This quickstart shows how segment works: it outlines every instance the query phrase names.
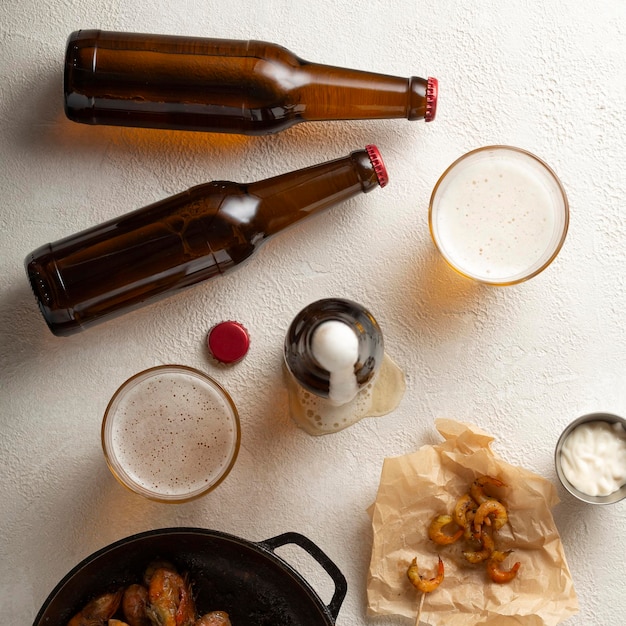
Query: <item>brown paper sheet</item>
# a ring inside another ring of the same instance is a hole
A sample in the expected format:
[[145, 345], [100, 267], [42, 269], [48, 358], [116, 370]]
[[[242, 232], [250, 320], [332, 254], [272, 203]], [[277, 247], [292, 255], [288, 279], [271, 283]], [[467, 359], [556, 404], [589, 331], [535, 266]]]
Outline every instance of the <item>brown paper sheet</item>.
[[[414, 556], [424, 576], [434, 577], [438, 554], [445, 563], [445, 579], [438, 589], [426, 596], [421, 621], [432, 626], [552, 626], [578, 612], [578, 602], [560, 538], [550, 510], [558, 501], [555, 488], [550, 482], [525, 469], [508, 464], [493, 453], [490, 447], [493, 438], [475, 426], [439, 418], [434, 424], [445, 440], [439, 445], [423, 447], [414, 453], [384, 460], [376, 501], [369, 509], [373, 527], [373, 544], [367, 589], [369, 615], [401, 615], [415, 620], [420, 594], [406, 578], [407, 569]], [[505, 570], [518, 560], [522, 566], [513, 582], [500, 585], [492, 582], [487, 576], [484, 564], [470, 565], [461, 553], [467, 547], [463, 539], [450, 546], [438, 546], [428, 539], [427, 530], [434, 515], [452, 513], [456, 501], [467, 492], [474, 479], [481, 475], [496, 476], [508, 485], [500, 490], [509, 515], [509, 522], [496, 535], [496, 549], [515, 550], [502, 565]]]

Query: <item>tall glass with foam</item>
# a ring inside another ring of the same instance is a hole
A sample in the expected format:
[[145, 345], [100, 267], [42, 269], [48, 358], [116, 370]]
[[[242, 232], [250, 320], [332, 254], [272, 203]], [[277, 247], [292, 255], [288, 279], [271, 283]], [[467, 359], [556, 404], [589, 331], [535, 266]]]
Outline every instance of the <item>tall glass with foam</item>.
[[431, 195], [429, 210], [429, 224], [433, 241], [447, 263], [460, 274], [483, 283], [501, 286], [517, 284], [539, 274], [554, 260], [564, 243], [569, 223], [568, 201], [562, 185], [555, 173], [545, 162], [527, 151], [509, 146], [496, 145], [483, 147], [465, 154], [449, 166], [439, 179]]

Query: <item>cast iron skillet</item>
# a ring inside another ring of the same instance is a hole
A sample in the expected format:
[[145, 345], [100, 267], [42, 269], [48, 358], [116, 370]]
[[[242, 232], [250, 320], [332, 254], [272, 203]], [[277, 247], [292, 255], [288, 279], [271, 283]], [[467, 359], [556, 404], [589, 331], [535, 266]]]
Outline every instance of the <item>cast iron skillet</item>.
[[[51, 592], [34, 621], [34, 626], [62, 626], [94, 596], [133, 582], [141, 582], [143, 572], [150, 561], [159, 558], [170, 560], [181, 572], [188, 572], [192, 582], [199, 614], [215, 610], [223, 610], [229, 613], [233, 626], [333, 626], [347, 591], [346, 579], [334, 563], [312, 541], [297, 533], [290, 532], [256, 543], [216, 531], [194, 528], [165, 528], [137, 534], [118, 541], [92, 554], [72, 569]], [[325, 605], [314, 590], [297, 571], [274, 553], [275, 548], [293, 543], [311, 555], [328, 574], [336, 585], [330, 604]]]

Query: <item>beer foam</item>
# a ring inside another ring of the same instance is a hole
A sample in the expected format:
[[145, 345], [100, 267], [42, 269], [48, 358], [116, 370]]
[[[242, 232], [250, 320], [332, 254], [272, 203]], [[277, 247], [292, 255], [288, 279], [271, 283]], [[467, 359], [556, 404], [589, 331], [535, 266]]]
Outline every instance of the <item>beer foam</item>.
[[479, 280], [500, 283], [522, 279], [543, 267], [559, 247], [563, 231], [567, 226], [564, 222], [563, 193], [559, 183], [552, 174], [540, 161], [525, 153], [510, 149], [502, 148], [483, 152], [479, 151], [454, 165], [439, 184], [432, 202], [432, 227], [438, 247], [451, 264], [462, 272]]
[[316, 360], [329, 374], [329, 394], [328, 399], [332, 405], [341, 406], [353, 400], [359, 391], [358, 381], [355, 374], [354, 367], [359, 357], [359, 343], [358, 336], [348, 324], [337, 320], [329, 320], [319, 325], [314, 331], [311, 341], [312, 355]]
[[154, 375], [133, 381], [113, 400], [106, 423], [105, 443], [114, 473], [132, 488], [150, 497], [171, 500], [191, 498], [209, 489], [220, 480], [233, 463], [238, 450], [239, 436], [238, 422], [232, 406], [219, 388], [191, 371], [164, 369]]
[[370, 382], [360, 389], [353, 399], [339, 406], [331, 403], [328, 398], [318, 396], [303, 388], [286, 367], [287, 384], [291, 416], [302, 429], [313, 435], [320, 435], [338, 432], [354, 424], [364, 418], [385, 415], [394, 410], [401, 400], [406, 389], [404, 375], [402, 371], [386, 353], [385, 355], [380, 370]]

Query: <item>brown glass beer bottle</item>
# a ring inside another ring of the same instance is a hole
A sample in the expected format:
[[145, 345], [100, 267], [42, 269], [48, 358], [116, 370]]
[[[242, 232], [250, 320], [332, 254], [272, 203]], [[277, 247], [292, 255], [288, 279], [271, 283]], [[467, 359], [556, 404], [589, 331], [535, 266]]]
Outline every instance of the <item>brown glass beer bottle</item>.
[[345, 157], [250, 184], [216, 181], [194, 187], [184, 192], [37, 249], [26, 257], [25, 263], [27, 274], [45, 320], [54, 334], [61, 336], [70, 335], [94, 324], [204, 280], [234, 269], [249, 259], [264, 241], [294, 224], [359, 194], [387, 184], [387, 173], [376, 146], [368, 146]]
[[81, 30], [70, 35], [66, 50], [64, 87], [66, 115], [72, 120], [83, 123], [262, 135], [281, 131], [297, 123], [307, 121], [399, 118], [433, 120], [436, 112], [438, 85], [435, 78], [403, 78], [306, 62], [281, 46], [260, 41], [246, 41], [108, 32], [96, 30]]
[[358, 358], [354, 364], [354, 376], [358, 387], [362, 388], [372, 382], [382, 363], [384, 356], [384, 341], [382, 332], [374, 316], [363, 306], [353, 301], [342, 298], [327, 298], [312, 303], [300, 311], [292, 321], [284, 341], [284, 358], [286, 367], [297, 383], [309, 392], [322, 397], [329, 397], [331, 373], [322, 366], [316, 358], [312, 347], [314, 332], [327, 321], [336, 321], [341, 322], [354, 332], [358, 339]]

